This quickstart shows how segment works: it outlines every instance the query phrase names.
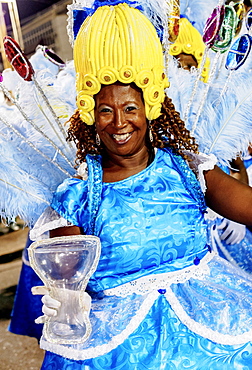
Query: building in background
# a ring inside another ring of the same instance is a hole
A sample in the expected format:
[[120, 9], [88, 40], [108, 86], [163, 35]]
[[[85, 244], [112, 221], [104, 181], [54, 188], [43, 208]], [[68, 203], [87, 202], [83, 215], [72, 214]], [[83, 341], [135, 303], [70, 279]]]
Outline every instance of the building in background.
[[4, 52], [3, 40], [7, 33], [5, 18], [5, 14], [4, 7], [5, 6], [8, 11], [9, 20], [11, 25], [13, 36], [14, 39], [18, 42], [22, 49], [23, 47], [23, 42], [21, 29], [20, 24], [19, 15], [16, 0], [0, 0], [0, 43], [1, 59], [3, 67], [4, 68], [9, 68], [9, 63]]
[[[35, 51], [37, 46], [40, 45], [46, 46], [53, 49], [54, 52], [59, 55], [59, 57], [65, 61], [71, 60], [73, 57], [71, 44], [70, 45], [66, 29], [67, 25], [67, 5], [71, 4], [73, 0], [62, 0], [32, 16], [21, 21], [21, 28], [25, 55], [29, 58]], [[7, 27], [7, 32], [9, 36], [13, 37], [11, 27]]]

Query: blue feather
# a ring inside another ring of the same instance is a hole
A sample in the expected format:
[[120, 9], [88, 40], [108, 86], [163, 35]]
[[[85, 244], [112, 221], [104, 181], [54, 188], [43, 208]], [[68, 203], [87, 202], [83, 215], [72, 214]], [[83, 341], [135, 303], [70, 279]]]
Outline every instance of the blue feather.
[[181, 14], [185, 15], [190, 21], [197, 30], [202, 34], [207, 20], [211, 14], [214, 8], [219, 4], [219, 0], [180, 0], [180, 8]]
[[[64, 136], [60, 134], [57, 125], [53, 128], [55, 122], [50, 111], [38, 92], [33, 83], [17, 79], [18, 83], [11, 83], [9, 74], [8, 86], [13, 86], [12, 93], [21, 108], [22, 112], [14, 105], [8, 106], [3, 103], [0, 108], [0, 216], [11, 220], [18, 216], [22, 218], [28, 225], [32, 225], [51, 202], [52, 196], [60, 183], [67, 177], [75, 175], [74, 163], [76, 150], [66, 142]], [[37, 70], [36, 77], [49, 99], [52, 106], [63, 125], [75, 111], [75, 74], [73, 63], [69, 63], [66, 67], [56, 75], [48, 73], [48, 68]], [[45, 133], [55, 145], [47, 141]], [[11, 76], [14, 80], [16, 76], [14, 72]], [[40, 129], [35, 129], [31, 122]], [[69, 159], [67, 162], [65, 156]]]
[[[228, 71], [222, 68], [213, 83], [210, 87], [204, 103], [204, 107], [193, 135], [199, 145], [200, 151], [208, 154], [213, 153], [221, 164], [226, 165], [241, 152], [246, 152], [248, 145], [252, 140], [252, 122], [251, 117], [252, 95], [251, 87], [252, 83], [252, 78], [251, 73], [247, 73], [245, 68], [234, 72], [229, 78], [226, 91], [223, 91], [223, 87], [226, 83], [228, 78]], [[178, 67], [176, 61], [170, 61], [169, 66], [169, 74], [170, 86], [167, 90], [167, 95], [172, 98], [175, 108], [183, 118], [193, 91], [197, 75], [184, 70]], [[187, 129], [192, 130], [206, 86], [203, 82], [199, 81], [197, 89], [186, 125]]]
[[241, 152], [246, 153], [249, 144], [252, 140], [252, 122], [251, 118], [252, 92], [251, 88], [252, 78], [249, 74], [243, 73], [236, 73], [229, 81], [227, 88], [222, 97], [220, 97], [223, 92], [223, 86], [222, 82], [217, 80], [214, 85], [210, 88], [204, 109], [201, 115], [195, 135], [200, 145], [200, 149], [206, 153], [211, 153], [215, 154], [221, 164], [225, 165], [230, 160], [234, 158]]

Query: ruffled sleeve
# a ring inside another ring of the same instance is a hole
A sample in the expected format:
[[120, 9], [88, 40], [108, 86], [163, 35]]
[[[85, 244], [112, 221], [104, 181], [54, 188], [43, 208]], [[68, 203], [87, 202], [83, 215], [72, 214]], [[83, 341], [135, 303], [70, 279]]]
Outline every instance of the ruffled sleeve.
[[62, 217], [54, 210], [51, 207], [47, 207], [46, 209], [39, 218], [32, 229], [30, 231], [29, 236], [32, 241], [36, 241], [49, 238], [49, 231], [62, 227], [66, 227], [73, 226], [72, 224]]
[[51, 206], [58, 214], [64, 218], [73, 225], [85, 228], [85, 221], [87, 222], [88, 218], [87, 199], [88, 186], [86, 181], [80, 179], [74, 178], [69, 178], [64, 181], [58, 188], [54, 195]]
[[204, 171], [206, 171], [214, 169], [215, 165], [217, 164], [217, 160], [216, 156], [212, 154], [208, 155], [203, 153], [196, 154], [191, 152], [185, 151], [185, 153], [191, 160], [189, 163], [189, 167], [192, 169], [195, 174], [196, 175], [201, 187], [202, 192], [205, 194], [206, 190], [207, 189], [204, 175]]
[[48, 232], [54, 229], [61, 227], [78, 226], [83, 228], [85, 233], [88, 223], [89, 217], [89, 213], [87, 205], [87, 196], [88, 188], [87, 181], [75, 178], [69, 178], [64, 181], [57, 189], [55, 193], [50, 207], [47, 208], [37, 221], [30, 233], [31, 240], [43, 239], [48, 237]]

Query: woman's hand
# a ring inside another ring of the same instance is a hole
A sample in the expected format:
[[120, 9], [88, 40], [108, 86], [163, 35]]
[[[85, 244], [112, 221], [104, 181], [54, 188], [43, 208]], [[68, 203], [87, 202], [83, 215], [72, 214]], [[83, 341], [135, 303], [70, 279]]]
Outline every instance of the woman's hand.
[[[43, 296], [41, 300], [43, 304], [42, 309], [43, 315], [37, 318], [35, 321], [36, 324], [43, 324], [48, 318], [57, 316], [58, 309], [60, 308], [61, 304], [59, 301], [51, 297], [48, 290], [45, 286], [36, 286], [31, 289], [33, 295], [43, 295]], [[81, 305], [81, 307], [85, 313], [89, 316], [90, 311], [91, 307], [91, 297], [86, 292], [82, 291], [80, 292], [72, 291], [72, 294], [79, 294]]]
[[245, 225], [240, 224], [229, 220], [224, 218], [221, 223], [217, 228], [222, 231], [221, 236], [220, 234], [220, 239], [225, 241], [226, 243], [231, 245], [239, 243], [244, 239], [246, 233], [246, 229]]

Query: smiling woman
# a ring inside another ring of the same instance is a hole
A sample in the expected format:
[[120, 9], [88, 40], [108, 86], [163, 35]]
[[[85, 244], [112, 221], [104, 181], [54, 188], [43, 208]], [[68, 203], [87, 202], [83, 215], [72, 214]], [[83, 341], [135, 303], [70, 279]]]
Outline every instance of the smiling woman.
[[141, 151], [143, 147], [146, 147], [145, 139], [147, 128], [144, 103], [141, 90], [130, 86], [131, 85], [116, 84], [104, 86], [95, 98], [96, 105], [95, 108], [95, 118], [97, 134], [99, 135], [106, 151], [111, 155], [116, 157], [133, 155]]
[[[92, 332], [87, 340], [77, 344], [65, 343], [63, 336], [56, 342], [43, 335], [40, 342], [41, 347], [47, 351], [42, 369], [106, 370], [175, 369], [189, 368], [199, 370], [204, 368], [233, 370], [250, 366], [252, 327], [251, 305], [252, 301], [252, 281], [239, 275], [234, 267], [214, 254], [209, 243], [205, 218], [206, 201], [215, 211], [239, 222], [252, 224], [252, 189], [227, 175], [215, 166], [215, 158], [198, 154], [198, 147], [165, 92], [168, 85], [163, 58], [163, 49], [154, 26], [142, 13], [135, 1], [128, 4], [113, 0], [111, 7], [96, 0], [75, 36], [74, 47], [78, 109], [70, 120], [69, 137], [77, 146], [78, 177], [67, 178], [56, 190], [50, 206], [40, 218], [31, 233], [31, 237], [39, 239], [45, 231], [50, 231], [50, 237], [60, 236], [63, 242], [66, 235], [91, 234], [100, 238], [102, 248], [96, 271], [90, 278], [82, 307], [84, 315], [90, 315]], [[39, 318], [38, 322], [44, 322], [50, 316], [57, 316], [59, 302], [46, 294], [43, 298], [45, 315]], [[75, 2], [73, 6], [75, 21], [77, 7]], [[86, 9], [80, 6], [81, 17]]]
[[[106, 182], [120, 181], [139, 172], [145, 168], [150, 164], [154, 157], [153, 147], [158, 147], [162, 148], [166, 146], [166, 142], [170, 137], [170, 144], [177, 145], [177, 140], [180, 139], [180, 147], [176, 150], [197, 150], [197, 146], [187, 131], [170, 101], [166, 110], [173, 123], [177, 122], [177, 126], [173, 125], [169, 125], [169, 119], [163, 126], [158, 119], [148, 124], [145, 113], [145, 107], [142, 90], [133, 83], [127, 85], [117, 82], [114, 84], [102, 87], [100, 91], [95, 97], [95, 107], [94, 111], [95, 119], [95, 125], [86, 125], [81, 122], [78, 113], [71, 118], [71, 123], [69, 131], [69, 137], [77, 142], [77, 158], [81, 163], [88, 153], [92, 154], [102, 154], [103, 162], [103, 180]], [[162, 109], [168, 104], [168, 98]], [[88, 139], [84, 139], [84, 132]]]
[[150, 122], [146, 119], [145, 110], [145, 105], [142, 90], [133, 83], [124, 85], [120, 81], [114, 84], [102, 87], [100, 91], [95, 97], [95, 106], [94, 111], [95, 121], [95, 125], [86, 125], [80, 120], [80, 116], [78, 112], [70, 119], [71, 124], [69, 130], [69, 139], [74, 140], [77, 144], [78, 151], [77, 158], [80, 163], [85, 160], [87, 154], [101, 154], [103, 159], [103, 178], [105, 182], [110, 182], [119, 181], [127, 177], [138, 173], [151, 163], [154, 157], [154, 147], [165, 148], [168, 138], [170, 146], [184, 157], [183, 150], [188, 150], [197, 151], [197, 146], [186, 129], [183, 123], [170, 100], [166, 97], [162, 107], [162, 117]]

